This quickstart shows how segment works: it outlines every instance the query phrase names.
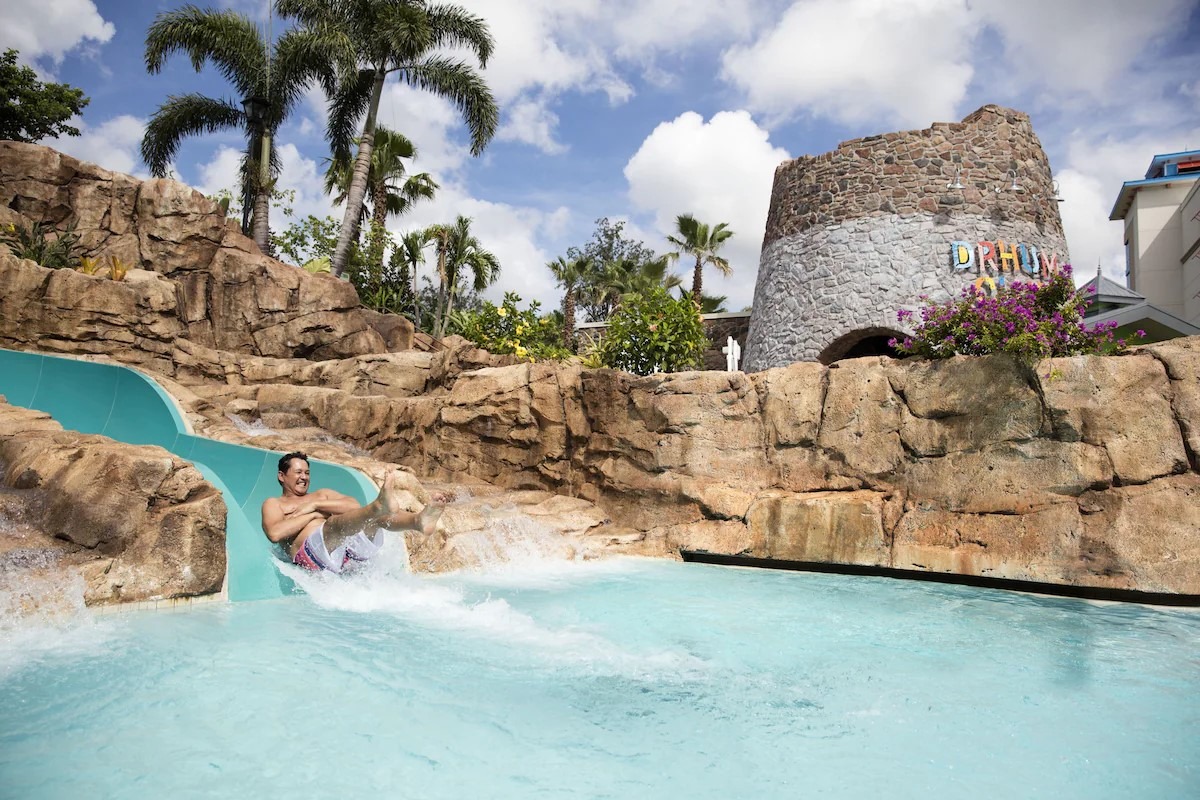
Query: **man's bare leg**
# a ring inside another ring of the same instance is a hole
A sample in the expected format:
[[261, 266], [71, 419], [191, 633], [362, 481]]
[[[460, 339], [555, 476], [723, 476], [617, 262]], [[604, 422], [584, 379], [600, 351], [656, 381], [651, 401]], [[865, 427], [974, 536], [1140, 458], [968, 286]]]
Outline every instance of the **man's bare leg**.
[[345, 540], [370, 527], [386, 527], [387, 520], [398, 514], [403, 514], [402, 501], [395, 486], [393, 473], [388, 473], [378, 498], [362, 508], [331, 517], [325, 521], [323, 534], [327, 550], [331, 552], [341, 545]]

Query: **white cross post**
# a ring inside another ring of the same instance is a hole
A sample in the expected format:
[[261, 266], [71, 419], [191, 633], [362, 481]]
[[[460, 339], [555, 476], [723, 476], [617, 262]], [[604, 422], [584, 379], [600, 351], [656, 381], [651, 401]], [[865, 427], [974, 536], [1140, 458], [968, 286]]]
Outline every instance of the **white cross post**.
[[727, 345], [721, 350], [727, 357], [727, 371], [738, 371], [738, 364], [740, 360], [741, 353], [740, 344], [731, 336], [727, 338]]

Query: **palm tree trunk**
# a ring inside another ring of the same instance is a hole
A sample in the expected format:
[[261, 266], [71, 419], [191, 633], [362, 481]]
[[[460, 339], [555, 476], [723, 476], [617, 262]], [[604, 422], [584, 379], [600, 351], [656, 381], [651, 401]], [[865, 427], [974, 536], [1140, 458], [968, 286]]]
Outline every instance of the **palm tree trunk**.
[[700, 257], [697, 257], [696, 263], [694, 270], [692, 293], [692, 300], [698, 310], [702, 307], [702, 271], [703, 265]]
[[372, 219], [370, 231], [370, 241], [369, 262], [373, 276], [377, 280], [382, 280], [385, 243], [385, 228], [387, 213], [387, 187], [385, 182], [379, 181], [372, 187]]
[[447, 280], [445, 260], [446, 252], [444, 239], [438, 241], [438, 266], [439, 284], [437, 300], [437, 306], [435, 312], [433, 338], [438, 339], [442, 338], [443, 328], [443, 313], [446, 303], [447, 291]]
[[264, 131], [260, 137], [260, 148], [257, 162], [258, 170], [254, 181], [255, 191], [253, 218], [253, 238], [262, 253], [271, 255], [269, 222], [270, 204], [270, 172], [271, 136], [269, 131]]
[[376, 66], [372, 93], [356, 158], [350, 185], [347, 193], [346, 208], [331, 263], [331, 272], [336, 277], [341, 277], [346, 268], [351, 248], [357, 238], [365, 197], [378, 109], [386, 76], [384, 69]]
[[270, 205], [270, 192], [264, 187], [260, 185], [255, 192], [252, 222], [253, 232], [253, 239], [260, 250], [263, 254], [270, 255], [269, 209]]
[[574, 287], [569, 287], [564, 298], [564, 313], [563, 336], [564, 345], [569, 352], [576, 353], [575, 340], [575, 291]]

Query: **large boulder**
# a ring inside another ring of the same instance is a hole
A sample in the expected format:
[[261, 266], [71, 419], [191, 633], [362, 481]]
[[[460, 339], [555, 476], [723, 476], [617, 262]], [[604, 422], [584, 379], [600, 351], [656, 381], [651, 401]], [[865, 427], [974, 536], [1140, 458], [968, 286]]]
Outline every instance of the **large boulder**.
[[[0, 306], [19, 313], [5, 313], [0, 329], [0, 344], [67, 352], [104, 353], [135, 363], [148, 363], [138, 352], [162, 353], [173, 339], [182, 337], [212, 348], [262, 356], [325, 360], [387, 351], [389, 346], [408, 347], [413, 339], [403, 323], [363, 309], [351, 284], [326, 275], [314, 275], [261, 254], [253, 242], [230, 227], [218, 205], [185, 185], [162, 179], [139, 181], [37, 145], [0, 141], [0, 207], [7, 209], [3, 224], [45, 224], [61, 231], [72, 225], [81, 236], [82, 255], [99, 259], [117, 258], [126, 266], [156, 273], [170, 282], [141, 292], [122, 290], [116, 282], [88, 276], [88, 283], [60, 277], [51, 282], [29, 261], [0, 263], [6, 280], [0, 281]], [[83, 326], [72, 336], [68, 326], [76, 321]], [[156, 292], [149, 308], [144, 294]]]
[[[125, 445], [103, 437], [64, 431], [46, 415], [0, 402], [0, 486], [34, 496], [38, 513], [29, 520], [45, 537], [63, 544], [41, 543], [41, 550], [64, 549], [86, 582], [85, 600], [89, 605], [214, 594], [221, 590], [225, 572], [225, 504], [220, 494], [195, 468], [159, 447]], [[35, 541], [24, 543], [23, 551], [40, 545]]]

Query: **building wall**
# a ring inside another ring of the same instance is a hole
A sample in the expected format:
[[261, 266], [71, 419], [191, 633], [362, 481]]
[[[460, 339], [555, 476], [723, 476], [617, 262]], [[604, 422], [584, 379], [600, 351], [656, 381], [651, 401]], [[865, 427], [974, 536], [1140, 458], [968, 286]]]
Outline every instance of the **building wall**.
[[1194, 181], [1156, 186], [1141, 187], [1135, 197], [1126, 218], [1134, 220], [1137, 232], [1133, 253], [1135, 260], [1131, 266], [1131, 286], [1151, 303], [1174, 315], [1185, 318], [1183, 270], [1180, 261], [1182, 254], [1181, 206], [1188, 193], [1193, 187]]
[[1183, 277], [1184, 319], [1194, 325], [1200, 326], [1200, 180], [1193, 181], [1191, 189], [1181, 208], [1180, 215], [1181, 246]]
[[[754, 371], [802, 360], [826, 358], [858, 336], [899, 333], [895, 311], [919, 304], [919, 294], [945, 300], [982, 275], [976, 269], [958, 270], [951, 263], [951, 243], [989, 241], [1032, 246], [1063, 264], [1069, 259], [1048, 161], [1025, 113], [987, 105], [958, 123], [936, 123], [929, 129], [885, 134], [844, 142], [833, 152], [786, 161], [776, 172], [748, 336], [745, 370]], [[1008, 192], [1014, 169], [1024, 193]], [[964, 190], [946, 189], [957, 173]]]

